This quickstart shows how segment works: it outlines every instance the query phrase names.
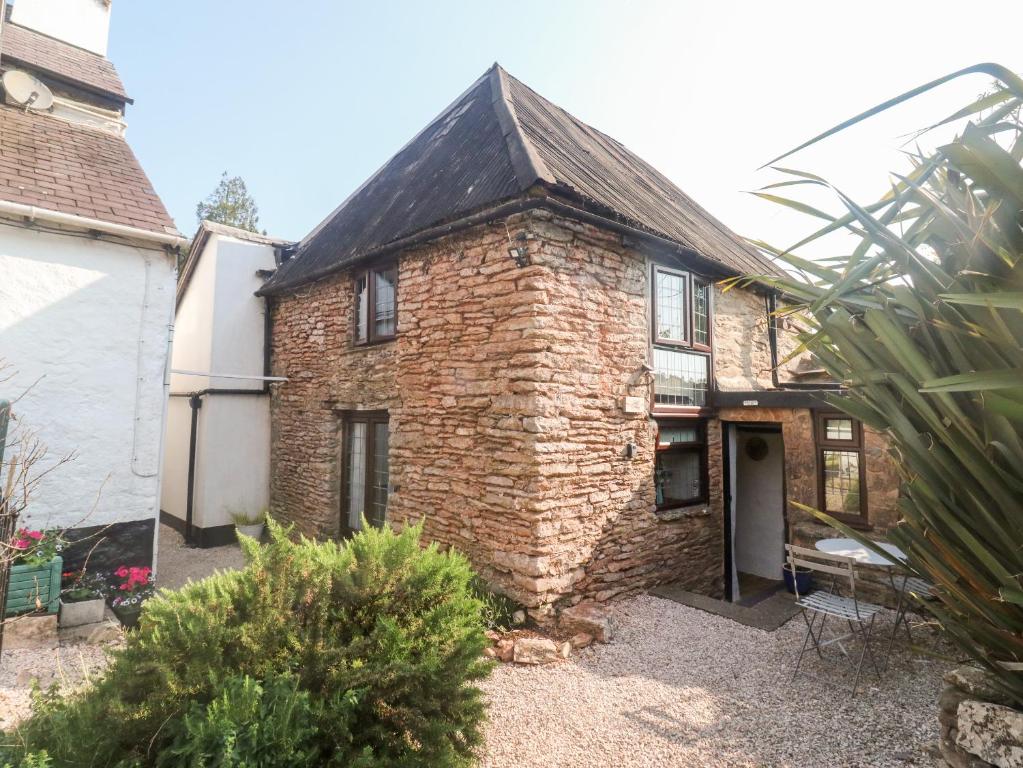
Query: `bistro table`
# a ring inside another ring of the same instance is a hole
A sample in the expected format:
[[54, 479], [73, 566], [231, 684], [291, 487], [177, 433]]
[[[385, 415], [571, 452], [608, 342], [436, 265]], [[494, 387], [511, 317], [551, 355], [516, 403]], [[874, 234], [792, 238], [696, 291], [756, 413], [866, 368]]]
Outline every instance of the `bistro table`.
[[884, 661], [884, 669], [887, 669], [895, 637], [900, 623], [904, 624], [909, 634], [909, 626], [906, 616], [908, 605], [905, 599], [909, 574], [902, 574], [902, 589], [897, 586], [893, 570], [899, 569], [906, 560], [906, 554], [895, 545], [885, 542], [875, 542], [878, 547], [891, 555], [891, 559], [885, 557], [851, 538], [832, 538], [818, 541], [815, 546], [820, 551], [830, 554], [849, 557], [862, 564], [876, 566], [886, 570], [890, 584], [897, 597], [896, 616]]
[[820, 551], [830, 554], [839, 555], [852, 558], [860, 563], [887, 568], [898, 567], [906, 560], [906, 555], [895, 545], [885, 542], [876, 542], [881, 549], [891, 554], [892, 559], [887, 559], [853, 539], [849, 538], [833, 538], [817, 541], [815, 546]]

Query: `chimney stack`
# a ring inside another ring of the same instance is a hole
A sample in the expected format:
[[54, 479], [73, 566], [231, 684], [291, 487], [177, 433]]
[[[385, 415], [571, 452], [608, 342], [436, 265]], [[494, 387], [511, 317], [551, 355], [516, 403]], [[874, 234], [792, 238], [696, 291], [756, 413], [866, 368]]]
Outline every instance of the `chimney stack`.
[[105, 57], [107, 52], [111, 0], [14, 0], [10, 21], [14, 23], [95, 53]]

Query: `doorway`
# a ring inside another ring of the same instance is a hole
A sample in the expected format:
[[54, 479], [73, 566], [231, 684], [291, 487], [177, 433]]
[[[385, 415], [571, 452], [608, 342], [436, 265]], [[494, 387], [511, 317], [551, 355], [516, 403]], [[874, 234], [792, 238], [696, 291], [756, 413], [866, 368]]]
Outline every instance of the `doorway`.
[[729, 595], [732, 601], [750, 606], [776, 592], [782, 584], [782, 567], [784, 563], [785, 526], [784, 505], [784, 446], [780, 426], [730, 424], [728, 428], [728, 456], [729, 482], [726, 553], [729, 566]]

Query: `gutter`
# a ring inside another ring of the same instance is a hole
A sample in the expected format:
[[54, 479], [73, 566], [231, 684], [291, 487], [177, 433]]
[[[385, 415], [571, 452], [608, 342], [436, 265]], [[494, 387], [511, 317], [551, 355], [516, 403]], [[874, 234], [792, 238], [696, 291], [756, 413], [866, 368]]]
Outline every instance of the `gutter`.
[[163, 246], [180, 248], [188, 244], [188, 240], [179, 234], [169, 234], [101, 220], [8, 201], [0, 200], [0, 213], [27, 218], [31, 223], [37, 220], [149, 242]]
[[548, 195], [516, 199], [444, 224], [427, 228], [411, 235], [372, 249], [357, 257], [341, 263], [329, 265], [304, 276], [297, 283], [289, 284], [285, 276], [280, 287], [267, 283], [255, 293], [259, 296], [267, 296], [289, 292], [338, 272], [347, 270], [361, 263], [412, 247], [517, 213], [543, 208], [557, 214], [657, 245], [696, 261], [714, 272], [736, 274], [734, 270], [670, 239], [570, 205]]

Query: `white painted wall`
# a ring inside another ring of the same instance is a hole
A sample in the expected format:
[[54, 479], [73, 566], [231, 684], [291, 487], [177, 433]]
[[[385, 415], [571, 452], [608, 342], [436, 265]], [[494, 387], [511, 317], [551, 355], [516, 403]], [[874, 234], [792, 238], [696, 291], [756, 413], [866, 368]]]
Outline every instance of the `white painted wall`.
[[0, 385], [0, 396], [11, 397], [32, 384], [29, 392], [16, 406], [20, 427], [31, 427], [48, 447], [50, 462], [74, 452], [76, 459], [48, 477], [40, 487], [26, 516], [35, 527], [69, 527], [151, 519], [156, 515], [167, 345], [175, 285], [175, 260], [164, 252], [128, 246], [80, 235], [57, 234], [4, 225], [0, 227], [0, 355], [17, 373], [16, 380]]
[[110, 16], [110, 5], [104, 0], [15, 0], [10, 21], [104, 56], [107, 52]]
[[[253, 295], [263, 282], [255, 272], [275, 267], [273, 247], [210, 233], [177, 312], [172, 365], [174, 369], [263, 376], [264, 300]], [[268, 396], [208, 395], [203, 397], [198, 422], [193, 524], [205, 528], [231, 524], [232, 512], [255, 513], [268, 505], [270, 429]], [[187, 469], [191, 410], [186, 397], [172, 397], [167, 430], [161, 509], [180, 519], [186, 519]], [[262, 381], [177, 375], [172, 376], [172, 393], [188, 393], [210, 388], [263, 390]]]

